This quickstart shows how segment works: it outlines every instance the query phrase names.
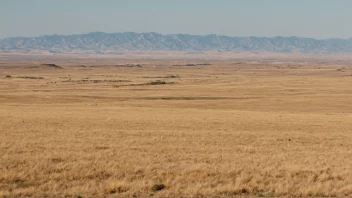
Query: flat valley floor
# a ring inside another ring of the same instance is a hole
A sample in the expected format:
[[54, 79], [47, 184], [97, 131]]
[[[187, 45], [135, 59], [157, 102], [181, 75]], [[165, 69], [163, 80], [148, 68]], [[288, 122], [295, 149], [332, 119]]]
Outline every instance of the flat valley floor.
[[[229, 61], [207, 62], [212, 65], [182, 66], [191, 63], [203, 63], [199, 61], [133, 61], [105, 60], [96, 61], [60, 59], [60, 61], [19, 57], [0, 60], [0, 197], [158, 197], [308, 197], [352, 197], [352, 66], [328, 64], [258, 63]], [[43, 65], [43, 63], [57, 64], [58, 66]]]

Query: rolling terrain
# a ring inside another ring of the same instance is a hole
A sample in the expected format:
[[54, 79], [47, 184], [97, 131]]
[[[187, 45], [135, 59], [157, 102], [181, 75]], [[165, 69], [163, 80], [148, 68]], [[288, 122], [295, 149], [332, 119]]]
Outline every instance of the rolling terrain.
[[280, 63], [256, 62], [173, 60], [153, 61], [144, 59], [118, 60], [107, 57], [91, 57], [69, 58], [53, 56], [3, 56], [0, 65], [0, 197], [153, 197], [233, 197], [237, 196], [254, 197], [352, 197], [352, 88], [352, 70], [349, 64], [341, 65], [334, 63], [290, 63], [280, 60]]

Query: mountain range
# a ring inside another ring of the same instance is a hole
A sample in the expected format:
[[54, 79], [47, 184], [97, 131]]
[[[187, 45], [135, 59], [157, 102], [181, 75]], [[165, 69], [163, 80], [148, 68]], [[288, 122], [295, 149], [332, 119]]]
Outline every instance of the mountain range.
[[268, 52], [291, 53], [352, 53], [352, 38], [348, 39], [319, 39], [296, 37], [235, 37], [216, 35], [215, 34], [207, 35], [173, 34], [164, 35], [152, 32], [150, 33], [137, 33], [133, 32], [115, 33], [91, 32], [93, 33], [74, 35], [48, 35], [36, 37], [16, 37], [0, 39], [0, 51], [13, 52], [11, 51], [20, 52], [47, 51], [53, 53], [111, 53], [129, 51], [181, 51], [192, 52], [203, 51], [236, 52]]

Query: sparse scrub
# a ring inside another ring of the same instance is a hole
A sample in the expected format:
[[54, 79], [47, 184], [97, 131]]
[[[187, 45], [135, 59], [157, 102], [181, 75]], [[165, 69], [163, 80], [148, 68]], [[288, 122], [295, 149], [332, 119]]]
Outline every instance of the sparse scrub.
[[155, 191], [154, 192], [163, 190], [166, 186], [163, 184], [154, 184], [151, 189], [153, 190], [151, 191]]
[[205, 63], [201, 63], [199, 64], [190, 64], [176, 65], [172, 65], [175, 66], [208, 66], [213, 64]]
[[142, 78], [180, 78], [180, 76], [178, 75], [169, 75], [165, 76], [145, 76]]
[[16, 78], [30, 79], [45, 79], [43, 77], [39, 77], [27, 76], [19, 76]]
[[152, 81], [148, 83], [145, 84], [147, 85], [159, 85], [168, 84], [164, 81], [156, 80], [158, 81]]
[[158, 80], [154, 80], [156, 81], [152, 81], [145, 83], [134, 84], [122, 85], [113, 85], [113, 87], [118, 88], [118, 87], [133, 86], [141, 86], [156, 85], [161, 85], [172, 84], [176, 84], [173, 82], [169, 82]]
[[62, 67], [55, 64], [50, 63], [48, 64], [43, 64], [41, 65], [49, 67], [53, 68], [62, 69]]
[[73, 80], [69, 79], [61, 82], [69, 82], [84, 83], [88, 82], [91, 83], [102, 83], [106, 82], [104, 83], [108, 82], [106, 83], [117, 82], [132, 82], [129, 80], [102, 80], [94, 79], [84, 78], [80, 80]]

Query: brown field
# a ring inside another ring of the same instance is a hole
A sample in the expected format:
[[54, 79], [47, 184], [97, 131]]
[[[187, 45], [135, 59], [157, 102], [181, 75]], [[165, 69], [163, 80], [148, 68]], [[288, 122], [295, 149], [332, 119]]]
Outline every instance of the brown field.
[[[1, 56], [0, 63], [0, 197], [79, 197], [232, 197], [236, 196], [253, 197], [308, 197], [352, 197], [352, 68], [348, 62], [335, 64], [331, 62], [306, 61], [248, 61], [238, 62], [229, 60], [217, 61], [207, 60], [208, 66], [172, 66], [177, 64], [204, 63], [199, 60], [124, 60], [108, 58], [97, 59], [93, 57], [76, 59], [54, 58], [50, 56]], [[63, 68], [47, 67], [42, 63], [55, 63]], [[165, 189], [155, 189], [155, 184], [165, 184]]]

